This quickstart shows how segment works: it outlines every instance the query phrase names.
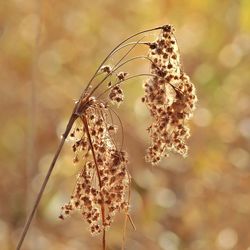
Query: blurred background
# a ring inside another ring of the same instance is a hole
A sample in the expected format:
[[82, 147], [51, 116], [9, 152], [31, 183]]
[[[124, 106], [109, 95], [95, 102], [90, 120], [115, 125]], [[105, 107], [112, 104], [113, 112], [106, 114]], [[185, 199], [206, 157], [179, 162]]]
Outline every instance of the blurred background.
[[[1, 117], [0, 158], [0, 245], [3, 250], [14, 249], [32, 204], [47, 170], [75, 101], [100, 62], [119, 41], [141, 30], [169, 23], [174, 24], [185, 70], [196, 85], [199, 102], [193, 119], [190, 123], [192, 135], [188, 142], [190, 155], [185, 159], [173, 154], [156, 168], [145, 163], [144, 156], [149, 141], [146, 129], [150, 122], [149, 114], [141, 102], [143, 78], [138, 78], [125, 85], [125, 100], [118, 110], [125, 132], [125, 147], [130, 156], [130, 171], [133, 178], [131, 215], [137, 228], [135, 232], [129, 224], [127, 228], [127, 249], [138, 250], [148, 249], [157, 250], [250, 250], [250, 82], [249, 78], [250, 54], [250, 0], [181, 0], [131, 0], [125, 1], [107, 0], [103, 1], [71, 0], [0, 0], [0, 113]], [[87, 225], [77, 214], [63, 221], [59, 220], [60, 208], [68, 199], [74, 186], [76, 173], [80, 166], [72, 164], [73, 154], [68, 142], [64, 148], [38, 209], [37, 215], [24, 242], [23, 249], [72, 250], [101, 249], [101, 238], [90, 236]], [[121, 249], [123, 225], [123, 216], [118, 216], [107, 235], [108, 249]], [[129, 67], [134, 72], [148, 72], [149, 66], [144, 61], [134, 63]], [[157, 36], [156, 32], [145, 38], [150, 40]], [[147, 51], [139, 50], [146, 55]]]

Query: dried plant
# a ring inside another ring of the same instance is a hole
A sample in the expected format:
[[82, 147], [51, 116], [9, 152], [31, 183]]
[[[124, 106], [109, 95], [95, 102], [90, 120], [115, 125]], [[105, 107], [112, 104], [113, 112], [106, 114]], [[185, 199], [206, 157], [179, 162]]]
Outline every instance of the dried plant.
[[154, 43], [150, 44], [149, 55], [148, 55], [151, 60], [151, 72], [153, 76], [147, 80], [144, 86], [145, 91], [145, 95], [142, 99], [147, 105], [153, 118], [153, 124], [147, 129], [151, 138], [152, 143], [147, 152], [146, 159], [149, 162], [157, 165], [163, 156], [167, 156], [167, 151], [174, 151], [184, 156], [187, 154], [187, 146], [185, 141], [190, 135], [186, 122], [191, 116], [195, 108], [195, 104], [197, 100], [194, 86], [181, 67], [180, 58], [177, 42], [173, 34], [174, 30], [172, 26], [166, 26], [162, 31], [160, 35]]
[[[181, 67], [179, 52], [172, 25], [165, 25], [156, 28], [143, 31], [129, 37], [119, 44], [111, 51], [98, 68], [86, 87], [75, 106], [64, 133], [61, 142], [49, 169], [34, 206], [26, 224], [17, 248], [20, 249], [42, 195], [66, 138], [70, 137], [73, 142], [72, 148], [75, 156], [72, 162], [81, 164], [81, 168], [77, 176], [75, 188], [68, 203], [62, 207], [60, 218], [63, 219], [75, 211], [79, 211], [84, 219], [89, 225], [90, 232], [94, 234], [103, 233], [102, 241], [103, 249], [106, 249], [106, 231], [110, 226], [116, 213], [122, 211], [134, 227], [130, 214], [130, 185], [131, 179], [128, 169], [128, 157], [123, 148], [123, 129], [122, 124], [117, 114], [109, 105], [115, 104], [120, 105], [123, 101], [124, 97], [122, 86], [128, 80], [142, 76], [147, 77], [144, 87], [145, 95], [142, 99], [149, 109], [153, 120], [148, 130], [152, 142], [147, 152], [146, 161], [156, 165], [167, 152], [174, 151], [186, 157], [187, 147], [185, 140], [189, 137], [189, 130], [185, 122], [191, 117], [196, 101], [195, 88]], [[130, 62], [141, 59], [146, 59], [150, 64], [150, 72], [132, 75], [121, 71], [122, 67]], [[143, 42], [142, 38], [135, 42], [125, 43], [135, 37], [151, 31], [161, 30], [155, 42]], [[148, 46], [148, 55], [129, 57], [130, 52], [137, 46]], [[129, 48], [121, 58], [113, 66], [105, 64], [112, 56], [127, 47]], [[120, 126], [122, 134], [122, 141], [118, 143], [115, 136]], [[114, 124], [113, 115], [117, 117], [120, 124]]]

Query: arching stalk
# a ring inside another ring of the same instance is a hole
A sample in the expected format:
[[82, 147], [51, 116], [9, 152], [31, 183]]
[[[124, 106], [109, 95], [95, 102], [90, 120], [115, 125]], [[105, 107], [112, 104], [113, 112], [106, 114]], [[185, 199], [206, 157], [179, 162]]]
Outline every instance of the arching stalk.
[[100, 69], [111, 56], [115, 53], [116, 53], [116, 50], [123, 44], [129, 40], [141, 34], [157, 30], [165, 28], [163, 27], [165, 26], [161, 26], [154, 28], [145, 30], [137, 33], [131, 36], [130, 36], [118, 44], [105, 58], [101, 63], [92, 77], [88, 83], [83, 93], [85, 93], [88, 89], [91, 83]]
[[143, 74], [139, 74], [128, 77], [123, 80], [121, 80], [117, 82], [113, 85], [107, 88], [107, 89], [97, 96], [97, 100], [98, 99], [106, 93], [111, 89], [116, 86], [120, 84], [125, 82], [126, 81], [130, 80], [137, 77], [145, 76], [149, 76], [153, 77], [156, 76], [152, 74], [142, 73]]

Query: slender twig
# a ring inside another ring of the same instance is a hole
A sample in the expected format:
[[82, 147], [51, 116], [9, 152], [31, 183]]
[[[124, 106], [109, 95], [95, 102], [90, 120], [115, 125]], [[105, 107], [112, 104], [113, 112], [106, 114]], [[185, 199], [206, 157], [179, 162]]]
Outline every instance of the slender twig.
[[44, 191], [52, 172], [54, 168], [56, 162], [61, 151], [65, 141], [77, 117], [76, 118], [75, 114], [72, 114], [70, 119], [67, 125], [65, 132], [62, 136], [62, 137], [61, 141], [59, 145], [52, 161], [49, 168], [36, 199], [33, 207], [29, 215], [25, 225], [19, 241], [16, 250], [20, 250], [31, 223], [35, 213], [39, 204]]
[[88, 89], [91, 83], [100, 69], [104, 64], [116, 51], [120, 46], [129, 40], [141, 34], [153, 31], [160, 29], [161, 29], [165, 26], [161, 26], [154, 28], [145, 30], [137, 33], [127, 38], [117, 45], [105, 58], [101, 63], [92, 77], [88, 83], [83, 93], [85, 93]]
[[127, 60], [116, 67], [113, 71], [115, 71], [123, 66], [128, 63], [135, 60], [139, 59], [143, 59], [147, 60], [152, 63], [154, 63], [149, 57], [145, 56], [135, 56], [137, 57], [133, 57]]
[[123, 80], [121, 80], [117, 82], [113, 85], [107, 88], [107, 89], [97, 96], [97, 100], [99, 98], [111, 89], [116, 86], [122, 83], [124, 83], [124, 82], [137, 77], [145, 76], [149, 76], [153, 77], [156, 76], [152, 74], [142, 73], [143, 74], [138, 74], [128, 77]]
[[122, 150], [124, 142], [124, 130], [122, 122], [119, 116], [118, 115], [112, 108], [108, 107], [108, 109], [114, 113], [118, 120], [120, 124], [121, 128], [122, 137], [121, 141], [121, 145], [120, 150]]
[[113, 71], [114, 73], [115, 71], [114, 69], [121, 63], [123, 59], [127, 57], [130, 52], [134, 49], [143, 38], [140, 39], [130, 48], [114, 66], [110, 73], [107, 74], [95, 87], [91, 92], [89, 95], [89, 96], [93, 96], [92, 95], [101, 85], [111, 74], [112, 76]]

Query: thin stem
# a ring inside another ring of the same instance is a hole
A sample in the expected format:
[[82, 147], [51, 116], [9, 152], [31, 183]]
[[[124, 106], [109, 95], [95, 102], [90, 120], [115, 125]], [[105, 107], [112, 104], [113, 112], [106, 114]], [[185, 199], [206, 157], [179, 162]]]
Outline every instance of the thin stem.
[[89, 95], [89, 96], [93, 96], [91, 95], [97, 90], [95, 89], [99, 88], [102, 83], [111, 75], [112, 75], [113, 72], [115, 72], [114, 68], [116, 68], [123, 59], [134, 49], [143, 38], [139, 39], [125, 54], [114, 66], [110, 73], [109, 73], [104, 77], [102, 81], [100, 81], [97, 85], [91, 92]]
[[139, 74], [131, 76], [127, 78], [124, 79], [126, 80], [121, 80], [117, 82], [113, 85], [109, 87], [99, 95], [98, 95], [96, 99], [97, 99], [101, 97], [103, 95], [108, 91], [114, 87], [118, 85], [119, 85], [119, 84], [134, 78], [142, 76], [150, 76], [154, 77], [156, 75], [151, 74], [143, 73], [141, 74]]
[[124, 222], [123, 233], [122, 248], [122, 250], [125, 250], [126, 234], [127, 222], [128, 218], [126, 213], [125, 215]]
[[[145, 56], [135, 56], [137, 57], [133, 57], [127, 60], [119, 65], [118, 65], [124, 57], [120, 60], [119, 61], [114, 67], [109, 74], [108, 74], [103, 78], [101, 82], [99, 82], [97, 86], [94, 88], [90, 94], [90, 97], [94, 92], [106, 79], [120, 68], [126, 64], [132, 61], [139, 59], [144, 59], [150, 61], [153, 65], [154, 63], [149, 57]], [[126, 56], [128, 53], [125, 55]], [[135, 42], [134, 44], [136, 44]]]
[[[147, 46], [151, 43], [149, 42], [132, 42], [125, 44], [114, 51], [113, 54], [114, 54], [123, 49], [129, 46], [133, 45], [137, 44], [136, 45], [140, 44], [141, 45], [147, 45]], [[100, 73], [96, 73], [95, 77], [93, 78], [95, 78], [105, 73], [103, 72], [98, 72]], [[107, 80], [106, 79], [107, 77], [106, 76], [110, 76], [114, 71], [113, 69], [112, 72], [109, 74], [104, 77], [106, 78], [101, 81]]]
[[[118, 148], [117, 145], [116, 141], [115, 140], [111, 135], [111, 134], [108, 129], [107, 122], [106, 123], [107, 119], [106, 120], [105, 115], [102, 110], [99, 110], [100, 114], [101, 118], [102, 116], [103, 121], [105, 121], [105, 127], [110, 138], [112, 142], [115, 146], [116, 150]], [[108, 108], [109, 114], [110, 115], [111, 114], [110, 110]], [[113, 125], [113, 121], [111, 124]]]
[[124, 45], [119, 47], [119, 48], [114, 51], [114, 53], [116, 53], [122, 49], [124, 48], [135, 44], [146, 45], [148, 46], [150, 43], [151, 42], [129, 42], [131, 43], [124, 44]]
[[161, 26], [154, 28], [145, 30], [137, 33], [127, 38], [118, 44], [105, 58], [101, 63], [92, 77], [88, 83], [83, 93], [87, 93], [86, 92], [88, 89], [91, 83], [100, 69], [104, 64], [116, 51], [120, 46], [126, 42], [134, 37], [135, 37], [141, 34], [153, 31], [160, 29], [161, 29], [165, 26]]
[[118, 115], [112, 108], [108, 107], [108, 109], [114, 113], [117, 118], [119, 122], [121, 127], [122, 139], [121, 146], [120, 150], [122, 150], [124, 142], [124, 130], [122, 122], [119, 116]]
[[131, 58], [121, 64], [116, 67], [113, 71], [114, 72], [118, 69], [125, 65], [126, 64], [132, 61], [139, 59], [145, 59], [151, 62], [152, 63], [154, 63], [149, 57], [145, 56], [137, 56], [132, 58]]
[[103, 249], [104, 250], [106, 249], [106, 239], [105, 224], [104, 226], [105, 220], [105, 211], [104, 202], [104, 198], [102, 194], [102, 183], [100, 173], [99, 171], [97, 162], [94, 148], [90, 134], [88, 126], [88, 123], [86, 117], [83, 115], [81, 118], [83, 122], [87, 135], [90, 146], [92, 153], [98, 178], [99, 185], [100, 189], [100, 194], [102, 202], [101, 207], [102, 216], [103, 230], [103, 236], [102, 240], [103, 246], [102, 245]]
[[36, 199], [33, 207], [28, 217], [27, 221], [25, 225], [19, 241], [16, 250], [17, 250], [21, 249], [23, 242], [28, 231], [33, 218], [41, 199], [52, 172], [54, 168], [56, 162], [61, 151], [65, 141], [70, 131], [73, 124], [77, 117], [73, 114], [72, 114], [67, 125], [65, 132], [62, 137], [61, 141], [59, 145], [52, 161], [46, 175], [39, 192]]

